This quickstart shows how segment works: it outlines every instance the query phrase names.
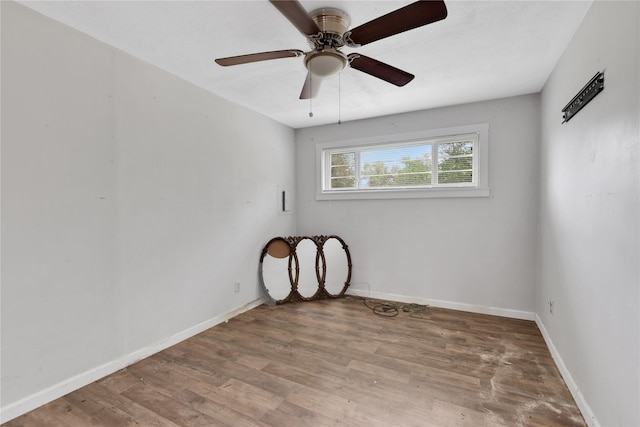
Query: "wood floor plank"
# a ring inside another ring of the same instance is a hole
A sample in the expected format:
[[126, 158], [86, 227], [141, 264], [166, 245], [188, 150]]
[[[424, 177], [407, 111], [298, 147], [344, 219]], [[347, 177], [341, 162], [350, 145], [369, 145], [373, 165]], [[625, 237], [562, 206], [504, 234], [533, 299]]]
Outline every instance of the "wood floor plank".
[[192, 406], [173, 398], [179, 392], [175, 393], [167, 392], [167, 395], [154, 387], [151, 387], [145, 384], [141, 384], [127, 390], [123, 395], [142, 406], [150, 410], [180, 426], [206, 427], [219, 424], [215, 419], [193, 408]]
[[117, 411], [127, 415], [130, 420], [130, 425], [140, 425], [152, 427], [177, 427], [176, 424], [160, 416], [156, 413], [138, 404], [119, 393], [115, 393], [111, 390], [103, 385], [99, 382], [95, 382], [69, 395], [88, 396], [106, 409]]
[[26, 427], [33, 426], [60, 426], [77, 427], [98, 426], [102, 425], [99, 420], [75, 408], [63, 399], [57, 399], [43, 406], [37, 410], [31, 412], [2, 425]]
[[64, 397], [63, 399], [72, 406], [77, 409], [96, 419], [97, 424], [98, 423], [115, 427], [127, 427], [131, 425], [133, 420], [128, 414], [114, 407], [105, 407], [102, 403], [91, 398], [87, 393], [85, 388], [77, 393], [72, 393]]
[[13, 420], [2, 425], [7, 427], [90, 426], [126, 427], [135, 426], [175, 427], [179, 426], [308, 427], [467, 426], [586, 426], [534, 322], [428, 307], [417, 313], [401, 309], [397, 317], [387, 318], [376, 316], [361, 298], [347, 297], [341, 299], [258, 307]]
[[261, 421], [271, 426], [294, 427], [325, 427], [348, 426], [344, 421], [337, 423], [335, 420], [317, 412], [306, 409], [285, 401], [275, 410], [269, 412], [262, 417]]

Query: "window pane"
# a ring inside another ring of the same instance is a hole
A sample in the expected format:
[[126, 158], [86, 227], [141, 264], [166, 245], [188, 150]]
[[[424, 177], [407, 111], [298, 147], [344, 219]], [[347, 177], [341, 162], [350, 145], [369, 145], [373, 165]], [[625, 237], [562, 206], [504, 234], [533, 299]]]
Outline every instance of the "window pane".
[[473, 141], [461, 141], [459, 142], [443, 143], [438, 145], [438, 184], [473, 183]]
[[349, 153], [335, 153], [331, 154], [331, 162], [330, 167], [331, 171], [330, 176], [330, 188], [334, 189], [345, 188], [355, 188], [355, 152], [351, 152]]
[[360, 168], [359, 172], [361, 188], [401, 187], [414, 186], [426, 186], [431, 185], [432, 146], [428, 144], [410, 146], [364, 150], [360, 152]]

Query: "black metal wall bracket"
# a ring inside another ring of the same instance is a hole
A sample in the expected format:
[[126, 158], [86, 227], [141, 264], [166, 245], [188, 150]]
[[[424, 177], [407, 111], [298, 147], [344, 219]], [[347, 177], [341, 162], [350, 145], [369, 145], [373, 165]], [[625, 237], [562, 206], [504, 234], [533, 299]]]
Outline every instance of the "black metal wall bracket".
[[604, 72], [598, 72], [580, 91], [562, 110], [563, 114], [563, 123], [567, 122], [583, 108], [587, 104], [604, 89]]

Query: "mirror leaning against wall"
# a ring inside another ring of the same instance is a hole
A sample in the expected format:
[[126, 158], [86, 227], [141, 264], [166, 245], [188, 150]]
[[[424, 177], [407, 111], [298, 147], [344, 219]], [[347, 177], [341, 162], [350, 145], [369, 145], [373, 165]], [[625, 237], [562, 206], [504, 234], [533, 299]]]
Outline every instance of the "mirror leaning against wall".
[[342, 297], [350, 284], [352, 267], [350, 254], [347, 244], [340, 237], [333, 235], [327, 236], [301, 236], [275, 237], [266, 244], [261, 253], [259, 270], [260, 282], [268, 298], [270, 304], [283, 304], [283, 303]]

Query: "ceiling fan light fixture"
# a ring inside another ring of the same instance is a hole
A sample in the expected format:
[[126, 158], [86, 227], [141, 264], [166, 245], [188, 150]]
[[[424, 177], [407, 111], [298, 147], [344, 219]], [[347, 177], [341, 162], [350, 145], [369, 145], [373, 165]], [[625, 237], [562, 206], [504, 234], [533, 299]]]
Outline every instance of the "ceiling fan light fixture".
[[305, 57], [305, 65], [310, 73], [318, 77], [325, 78], [330, 77], [339, 73], [348, 65], [348, 58], [344, 53], [332, 48], [326, 48], [324, 49], [311, 52]]

